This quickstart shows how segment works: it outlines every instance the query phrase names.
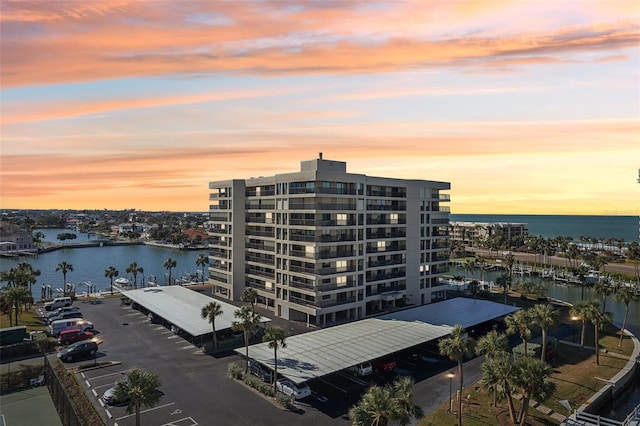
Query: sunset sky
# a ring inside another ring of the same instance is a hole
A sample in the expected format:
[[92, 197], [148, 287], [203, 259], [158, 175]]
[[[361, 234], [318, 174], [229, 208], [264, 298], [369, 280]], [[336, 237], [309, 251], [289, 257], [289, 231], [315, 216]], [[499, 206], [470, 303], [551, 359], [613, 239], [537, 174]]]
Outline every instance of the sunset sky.
[[451, 213], [494, 213], [640, 215], [640, 2], [636, 0], [576, 1], [319, 1], [42, 1], [1, 1], [0, 208], [125, 209], [183, 211], [207, 211], [209, 181], [298, 171], [300, 160], [314, 159], [322, 151], [325, 159], [346, 161], [349, 173], [451, 182]]

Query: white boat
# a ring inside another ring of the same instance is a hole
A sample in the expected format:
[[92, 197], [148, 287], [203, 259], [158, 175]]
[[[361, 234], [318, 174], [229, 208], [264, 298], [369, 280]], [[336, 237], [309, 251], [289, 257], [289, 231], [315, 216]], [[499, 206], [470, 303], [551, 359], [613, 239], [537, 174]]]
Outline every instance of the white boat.
[[114, 283], [120, 286], [129, 286], [131, 282], [130, 281], [130, 280], [124, 277], [120, 277], [115, 280]]

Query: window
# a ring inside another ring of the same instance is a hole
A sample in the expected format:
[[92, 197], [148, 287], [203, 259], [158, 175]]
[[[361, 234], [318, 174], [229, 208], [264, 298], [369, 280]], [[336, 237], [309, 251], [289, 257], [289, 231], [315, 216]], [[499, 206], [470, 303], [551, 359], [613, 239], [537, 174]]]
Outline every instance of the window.
[[347, 214], [340, 213], [336, 215], [337, 219], [337, 225], [347, 225]]
[[336, 278], [336, 281], [337, 287], [343, 287], [347, 285], [347, 277], [345, 276], [340, 276]]
[[390, 216], [390, 223], [393, 224], [398, 224], [398, 214], [396, 213], [391, 213]]
[[339, 270], [345, 270], [347, 266], [347, 261], [345, 260], [340, 260], [336, 262], [336, 269]]
[[386, 248], [386, 241], [379, 241], [378, 240], [377, 245], [378, 250], [385, 250]]

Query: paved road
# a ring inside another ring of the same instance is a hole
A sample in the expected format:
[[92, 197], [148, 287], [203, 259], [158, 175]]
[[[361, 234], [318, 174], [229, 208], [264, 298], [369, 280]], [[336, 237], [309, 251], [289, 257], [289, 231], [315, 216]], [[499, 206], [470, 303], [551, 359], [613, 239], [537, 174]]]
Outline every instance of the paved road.
[[[623, 274], [631, 276], [635, 276], [635, 266], [630, 264], [609, 263], [604, 266], [603, 271]], [[528, 253], [512, 252], [516, 260], [531, 263], [536, 263], [540, 265], [542, 257], [538, 255]], [[551, 256], [547, 256], [544, 263], [556, 266], [568, 267], [568, 259], [563, 257]], [[490, 253], [488, 250], [477, 248], [467, 248], [467, 250], [486, 257], [496, 258], [495, 251]]]

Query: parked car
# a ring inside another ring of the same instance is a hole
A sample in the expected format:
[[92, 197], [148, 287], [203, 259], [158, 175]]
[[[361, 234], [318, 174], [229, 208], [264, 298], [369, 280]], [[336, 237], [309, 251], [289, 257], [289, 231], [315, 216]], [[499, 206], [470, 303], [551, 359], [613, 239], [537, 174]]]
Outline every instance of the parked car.
[[291, 381], [287, 379], [279, 379], [276, 383], [276, 390], [288, 396], [293, 396], [297, 400], [305, 398], [311, 395], [311, 390], [307, 384], [303, 383], [296, 385]]
[[65, 329], [74, 328], [79, 328], [86, 331], [92, 331], [94, 328], [93, 324], [89, 321], [83, 319], [75, 318], [73, 319], [67, 319], [54, 321], [49, 324], [50, 334], [51, 332], [52, 336], [57, 338], [60, 332]]
[[371, 362], [373, 368], [375, 372], [381, 373], [385, 373], [393, 371], [396, 368], [397, 364], [395, 360], [388, 358], [384, 358], [382, 359], [378, 359]]
[[93, 332], [83, 330], [78, 328], [69, 329], [63, 330], [59, 333], [58, 342], [63, 345], [66, 346], [72, 343], [78, 342], [84, 340], [91, 340], [94, 336]]
[[83, 318], [83, 314], [79, 311], [71, 311], [69, 312], [64, 312], [58, 315], [50, 317], [48, 320], [49, 323], [60, 320], [78, 318]]
[[370, 374], [374, 371], [370, 362], [363, 362], [365, 363], [360, 363], [354, 366], [348, 367], [347, 371], [353, 374], [353, 375], [362, 377]]
[[71, 297], [57, 297], [59, 298], [54, 298], [53, 301], [47, 302], [44, 303], [44, 307], [46, 311], [52, 311], [58, 308], [72, 305], [73, 301]]
[[98, 344], [91, 340], [85, 340], [83, 341], [77, 342], [70, 345], [64, 349], [59, 352], [57, 356], [63, 361], [68, 362], [72, 361], [74, 359], [93, 356], [97, 352], [98, 348]]
[[249, 372], [254, 375], [262, 379], [263, 381], [271, 383], [272, 379], [272, 371], [268, 368], [259, 363], [253, 359], [249, 359]]
[[[116, 385], [106, 390], [102, 396], [102, 400], [107, 404], [112, 405], [118, 405], [123, 404], [128, 402], [128, 400], [116, 400], [114, 396], [116, 387], [118, 383], [117, 381]], [[124, 383], [128, 383], [128, 380], [125, 376], [124, 378], [120, 380]]]
[[69, 306], [67, 307], [62, 307], [50, 312], [46, 312], [44, 316], [45, 322], [49, 320], [48, 319], [66, 312], [73, 312], [81, 310], [78, 307], [74, 306]]

